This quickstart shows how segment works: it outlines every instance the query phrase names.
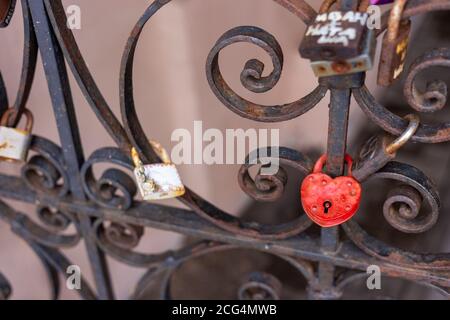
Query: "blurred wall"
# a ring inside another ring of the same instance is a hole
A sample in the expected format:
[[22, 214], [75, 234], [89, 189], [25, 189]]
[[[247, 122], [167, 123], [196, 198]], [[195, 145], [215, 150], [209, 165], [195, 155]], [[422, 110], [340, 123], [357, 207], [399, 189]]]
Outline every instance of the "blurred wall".
[[[253, 25], [261, 27], [275, 36], [283, 48], [285, 63], [281, 79], [274, 89], [264, 94], [251, 94], [240, 85], [239, 76], [245, 62], [250, 58], [258, 58], [266, 63], [266, 74], [271, 70], [270, 60], [261, 49], [248, 44], [237, 44], [223, 51], [220, 62], [223, 73], [232, 88], [245, 97], [264, 104], [280, 104], [296, 100], [313, 90], [317, 83], [307, 61], [299, 58], [298, 47], [305, 29], [303, 22], [283, 8], [270, 0], [174, 0], [155, 16], [148, 24], [140, 40], [135, 61], [134, 75], [136, 107], [148, 137], [159, 141], [169, 148], [175, 144], [169, 140], [173, 129], [184, 128], [193, 131], [193, 120], [202, 120], [204, 128], [217, 128], [223, 131], [227, 128], [280, 128], [281, 145], [302, 150], [314, 149], [325, 151], [328, 123], [328, 95], [316, 108], [299, 118], [284, 123], [266, 124], [256, 123], [239, 117], [220, 103], [209, 88], [204, 69], [207, 55], [216, 41], [225, 31], [240, 25]], [[119, 118], [119, 68], [123, 49], [132, 28], [151, 1], [145, 0], [65, 0], [63, 5], [79, 4], [82, 15], [82, 29], [73, 30], [81, 51], [99, 87], [115, 113]], [[12, 234], [6, 224], [0, 222], [0, 269], [11, 281], [14, 288], [13, 298], [48, 299], [49, 291], [44, 270], [32, 251]], [[226, 165], [184, 165], [179, 168], [185, 184], [216, 205], [236, 215], [250, 200], [240, 189], [236, 180], [238, 166]], [[20, 1], [10, 28], [0, 30], [0, 67], [7, 85], [10, 101], [14, 101], [20, 75], [23, 40]], [[39, 60], [33, 88], [28, 105], [36, 117], [34, 133], [59, 142], [44, 74]], [[71, 75], [72, 90], [86, 157], [97, 148], [114, 144], [91, 111], [76, 83]], [[144, 270], [131, 268], [110, 259], [111, 271], [117, 298], [127, 298], [139, 276]], [[180, 237], [170, 233], [148, 229], [139, 249], [148, 252], [171, 248], [180, 244]], [[92, 281], [82, 242], [75, 248], [63, 251], [76, 263], [80, 265], [85, 276]], [[362, 112], [353, 105], [350, 122], [349, 141], [350, 146], [357, 132], [364, 125]], [[11, 173], [18, 172], [18, 166], [0, 164], [0, 169]], [[34, 206], [20, 204], [19, 208], [33, 217]], [[76, 293], [63, 289], [63, 298], [77, 298]], [[368, 75], [368, 86], [372, 86], [375, 73]], [[309, 1], [317, 9], [320, 1]], [[168, 204], [178, 205], [174, 200]]]

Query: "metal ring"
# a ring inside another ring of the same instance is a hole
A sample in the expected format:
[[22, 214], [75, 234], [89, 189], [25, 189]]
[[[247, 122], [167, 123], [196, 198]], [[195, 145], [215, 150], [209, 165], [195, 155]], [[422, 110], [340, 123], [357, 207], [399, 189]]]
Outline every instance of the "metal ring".
[[[150, 143], [153, 149], [158, 156], [164, 164], [171, 164], [171, 161], [168, 153], [164, 147], [158, 142], [150, 139]], [[131, 150], [131, 157], [135, 167], [141, 167], [143, 164], [139, 157], [139, 155], [135, 147], [134, 149], [134, 146]]]
[[172, 163], [170, 159], [170, 157], [167, 151], [159, 142], [152, 140], [150, 140], [150, 143], [152, 147], [155, 152], [159, 157], [164, 164], [170, 164]]
[[402, 147], [413, 137], [417, 130], [420, 124], [420, 120], [418, 116], [414, 114], [409, 114], [404, 118], [410, 121], [408, 126], [401, 136], [400, 136], [389, 145], [385, 149], [388, 154], [393, 154], [395, 153]]
[[397, 37], [402, 18], [403, 12], [405, 7], [407, 3], [407, 0], [397, 0], [394, 4], [392, 10], [391, 9], [388, 25], [388, 39], [391, 43], [395, 41]]
[[137, 151], [133, 146], [131, 149], [131, 156], [133, 163], [136, 168], [141, 167], [143, 166], [142, 162], [139, 157], [139, 155]]
[[[18, 113], [18, 111], [14, 108], [10, 108], [5, 111], [0, 120], [0, 126], [10, 127], [9, 126], [8, 124], [11, 117], [15, 117]], [[33, 127], [34, 122], [34, 118], [32, 112], [28, 109], [24, 109], [22, 114], [26, 117], [26, 122], [25, 126], [24, 131], [29, 132], [31, 132]]]
[[0, 125], [3, 126], [8, 126], [8, 122], [10, 117], [15, 115], [17, 113], [16, 109], [12, 108], [8, 108], [3, 114], [1, 117], [0, 121]]

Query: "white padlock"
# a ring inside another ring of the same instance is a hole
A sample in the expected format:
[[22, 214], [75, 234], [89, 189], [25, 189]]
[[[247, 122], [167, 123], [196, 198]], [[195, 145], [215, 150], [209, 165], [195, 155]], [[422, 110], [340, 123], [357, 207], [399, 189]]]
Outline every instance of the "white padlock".
[[8, 109], [3, 115], [0, 121], [0, 160], [9, 161], [26, 161], [29, 147], [31, 140], [31, 132], [33, 124], [33, 116], [29, 110], [24, 110], [23, 114], [26, 116], [26, 122], [25, 129], [20, 129], [6, 126], [8, 125], [8, 121], [11, 115], [16, 112], [14, 109]]
[[185, 192], [185, 188], [182, 182], [177, 169], [175, 165], [171, 163], [170, 159], [165, 149], [157, 142], [151, 141], [152, 146], [163, 162], [162, 163], [144, 164], [140, 160], [136, 149], [132, 148], [131, 154], [135, 167], [134, 172], [139, 190], [141, 195], [144, 200], [160, 200], [182, 196]]

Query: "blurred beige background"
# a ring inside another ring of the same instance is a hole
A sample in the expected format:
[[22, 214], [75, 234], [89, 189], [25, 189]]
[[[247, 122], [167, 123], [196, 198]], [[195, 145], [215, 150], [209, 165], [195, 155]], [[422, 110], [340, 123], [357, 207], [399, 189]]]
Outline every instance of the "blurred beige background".
[[[270, 61], [261, 49], [248, 44], [238, 44], [228, 48], [221, 54], [221, 68], [225, 77], [235, 91], [256, 102], [267, 104], [279, 104], [293, 101], [307, 94], [316, 86], [317, 82], [306, 60], [301, 59], [297, 50], [305, 28], [303, 22], [283, 8], [270, 0], [174, 0], [155, 16], [146, 27], [138, 47], [134, 71], [136, 105], [148, 137], [159, 141], [169, 148], [175, 144], [170, 141], [171, 132], [179, 127], [193, 131], [193, 120], [202, 120], [204, 128], [217, 128], [223, 131], [227, 128], [280, 128], [281, 145], [302, 150], [313, 148], [325, 151], [328, 122], [328, 95], [316, 108], [299, 118], [284, 123], [266, 124], [257, 123], [241, 118], [230, 111], [217, 100], [207, 84], [204, 68], [207, 55], [217, 39], [227, 30], [240, 25], [252, 25], [261, 27], [274, 35], [283, 48], [285, 63], [281, 80], [273, 90], [264, 94], [251, 94], [240, 85], [239, 74], [245, 62], [250, 58], [258, 58], [266, 63], [265, 74], [271, 71]], [[122, 52], [128, 36], [135, 23], [151, 1], [145, 0], [64, 0], [64, 6], [75, 4], [81, 7], [82, 29], [73, 30], [81, 51], [98, 85], [114, 112], [119, 118], [119, 69]], [[15, 237], [4, 223], [0, 223], [0, 269], [13, 284], [13, 299], [49, 299], [49, 289], [44, 270], [38, 259], [25, 243]], [[238, 166], [185, 165], [179, 168], [185, 184], [221, 208], [237, 215], [250, 200], [240, 189], [236, 180]], [[14, 101], [20, 74], [23, 40], [20, 1], [9, 29], [0, 29], [0, 67], [7, 85], [10, 102]], [[40, 60], [28, 105], [36, 119], [34, 133], [59, 142], [44, 75]], [[114, 144], [94, 116], [72, 76], [71, 77], [72, 91], [86, 157], [97, 148]], [[109, 258], [117, 298], [127, 299], [143, 270], [128, 267]], [[180, 245], [181, 236], [148, 228], [139, 249], [150, 253]], [[82, 242], [75, 248], [64, 251], [72, 261], [80, 265], [84, 275], [92, 281]], [[349, 141], [350, 146], [366, 118], [353, 103], [350, 122]], [[9, 173], [18, 172], [18, 166], [0, 164], [0, 169]], [[77, 294], [63, 288], [62, 299], [78, 298]], [[34, 216], [33, 206], [20, 204], [20, 209]], [[373, 87], [375, 72], [368, 74], [368, 86]], [[317, 9], [320, 1], [309, 1]], [[174, 201], [165, 203], [179, 205]]]

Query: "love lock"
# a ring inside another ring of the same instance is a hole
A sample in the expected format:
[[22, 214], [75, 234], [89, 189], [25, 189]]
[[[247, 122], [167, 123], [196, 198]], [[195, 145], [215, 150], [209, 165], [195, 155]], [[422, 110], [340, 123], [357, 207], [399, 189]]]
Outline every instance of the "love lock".
[[302, 57], [310, 60], [312, 69], [317, 77], [325, 77], [329, 76], [349, 74], [368, 71], [373, 68], [374, 58], [376, 47], [376, 41], [373, 29], [368, 28], [367, 23], [369, 16], [367, 12], [353, 11], [332, 11], [330, 12], [320, 12], [316, 17], [313, 23], [308, 26], [300, 47], [300, 53]]
[[181, 196], [185, 193], [185, 188], [182, 182], [176, 167], [170, 160], [168, 153], [160, 144], [154, 141], [150, 141], [151, 145], [153, 149], [163, 162], [161, 163], [143, 164], [139, 157], [137, 150], [134, 148], [131, 149], [131, 157], [135, 167], [134, 172], [139, 190], [143, 199], [147, 201], [154, 200], [159, 200], [173, 198]]
[[29, 148], [32, 136], [33, 116], [31, 112], [27, 109], [22, 112], [26, 118], [25, 128], [21, 129], [8, 126], [9, 118], [17, 111], [10, 107], [3, 115], [0, 120], [0, 160], [4, 161], [21, 162], [26, 161]]
[[305, 178], [301, 186], [301, 199], [302, 205], [309, 218], [322, 227], [332, 227], [343, 223], [353, 217], [359, 207], [361, 196], [361, 188], [360, 184], [352, 175], [352, 169], [353, 159], [348, 155], [344, 156], [348, 167], [348, 175], [338, 177], [333, 179], [328, 175], [321, 172], [327, 159], [327, 155], [323, 155], [316, 163], [312, 173]]

